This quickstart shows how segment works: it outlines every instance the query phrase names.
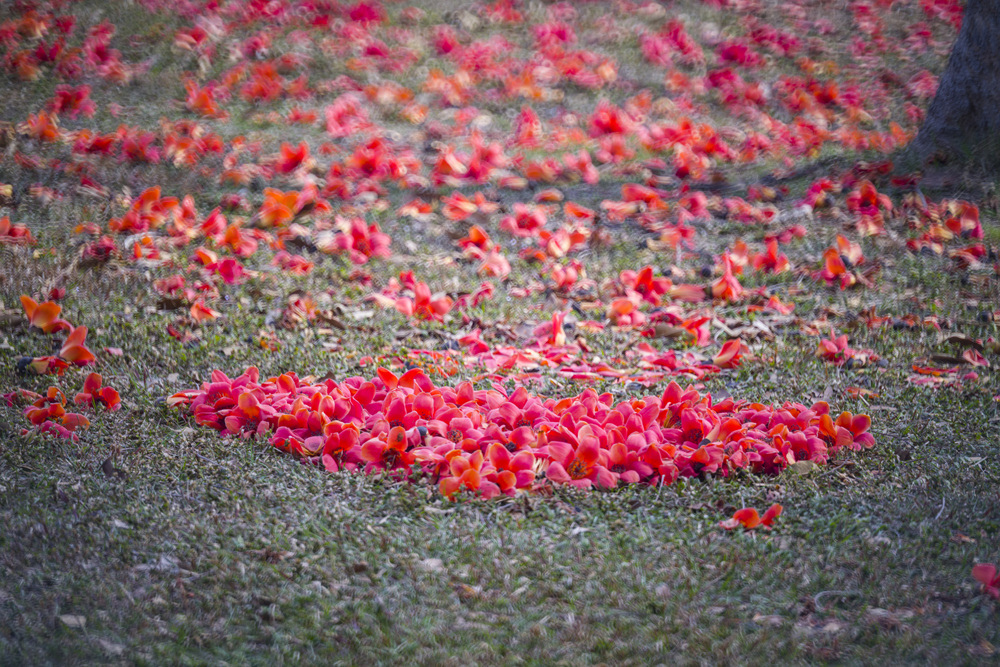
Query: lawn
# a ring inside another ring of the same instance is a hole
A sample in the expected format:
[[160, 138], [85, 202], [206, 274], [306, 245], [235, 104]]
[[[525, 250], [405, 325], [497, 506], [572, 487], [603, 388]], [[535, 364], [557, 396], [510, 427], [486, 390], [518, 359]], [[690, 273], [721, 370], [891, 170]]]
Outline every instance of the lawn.
[[[979, 175], [928, 183], [899, 166], [933, 95], [962, 13], [952, 0], [836, 3], [756, 0], [552, 3], [264, 2], [24, 0], [0, 8], [0, 486], [0, 664], [331, 664], [974, 663], [997, 659], [997, 591], [973, 576], [974, 566], [1000, 562], [1000, 376], [1000, 210], [993, 179]], [[736, 520], [778, 506], [763, 526]]]

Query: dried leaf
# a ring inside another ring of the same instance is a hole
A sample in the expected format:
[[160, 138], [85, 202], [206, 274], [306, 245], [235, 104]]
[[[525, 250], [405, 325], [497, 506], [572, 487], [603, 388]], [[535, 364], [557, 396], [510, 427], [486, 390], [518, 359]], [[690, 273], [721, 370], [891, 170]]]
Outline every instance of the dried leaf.
[[61, 622], [67, 627], [75, 629], [83, 629], [86, 624], [86, 617], [79, 615], [65, 614], [58, 617]]
[[802, 461], [798, 461], [789, 465], [788, 469], [800, 475], [806, 475], [818, 469], [818, 464], [810, 460], [804, 460]]
[[975, 349], [979, 352], [983, 352], [985, 348], [983, 344], [977, 340], [965, 334], [960, 333], [956, 333], [950, 335], [944, 339], [944, 342], [954, 344], [962, 347]]
[[102, 470], [107, 478], [117, 478], [122, 480], [126, 479], [126, 475], [124, 471], [116, 468], [113, 463], [111, 457], [108, 457], [102, 464]]

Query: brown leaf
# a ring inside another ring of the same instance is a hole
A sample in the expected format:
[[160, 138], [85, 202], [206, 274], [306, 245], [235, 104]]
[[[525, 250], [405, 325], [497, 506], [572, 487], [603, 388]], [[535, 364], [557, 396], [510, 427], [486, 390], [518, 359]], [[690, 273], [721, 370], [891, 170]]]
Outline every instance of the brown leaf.
[[116, 478], [123, 480], [127, 478], [125, 472], [115, 467], [112, 461], [112, 457], [108, 457], [102, 464], [102, 470], [107, 478]]
[[958, 356], [942, 354], [932, 354], [930, 357], [931, 361], [937, 364], [945, 366], [955, 366], [968, 364], [967, 360]]
[[677, 339], [684, 338], [692, 338], [691, 332], [684, 328], [675, 326], [660, 322], [654, 325], [653, 332], [653, 338]]
[[814, 461], [808, 460], [801, 460], [803, 461], [798, 461], [789, 465], [788, 469], [800, 475], [805, 475], [817, 470], [819, 466]]
[[950, 335], [944, 339], [944, 342], [954, 344], [962, 347], [975, 349], [979, 352], [983, 352], [985, 349], [983, 344], [977, 340], [965, 334], [960, 333], [956, 333]]

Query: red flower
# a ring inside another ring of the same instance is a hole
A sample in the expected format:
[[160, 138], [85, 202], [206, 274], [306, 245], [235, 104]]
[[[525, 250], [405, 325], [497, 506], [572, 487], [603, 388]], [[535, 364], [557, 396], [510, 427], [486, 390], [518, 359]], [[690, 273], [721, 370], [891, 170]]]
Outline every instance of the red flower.
[[378, 224], [374, 223], [367, 225], [362, 218], [353, 218], [347, 225], [347, 229], [335, 237], [332, 248], [337, 251], [347, 251], [352, 262], [356, 264], [363, 264], [373, 257], [380, 257], [385, 258], [390, 256], [390, 237], [382, 232]]
[[544, 207], [526, 205], [518, 202], [513, 205], [513, 214], [503, 218], [500, 223], [499, 228], [519, 237], [528, 237], [537, 233], [546, 223], [546, 213]]
[[589, 424], [583, 424], [574, 435], [567, 429], [561, 430], [561, 436], [567, 440], [549, 441], [546, 452], [550, 460], [545, 477], [554, 482], [568, 484], [582, 488], [588, 488], [593, 484], [606, 488], [613, 488], [617, 483], [617, 478], [602, 463], [600, 443]]
[[307, 169], [312, 166], [313, 162], [310, 157], [308, 144], [303, 141], [297, 146], [293, 146], [287, 142], [282, 143], [280, 157], [276, 160], [275, 167], [278, 172], [282, 174], [288, 174], [293, 172], [302, 167]]
[[36, 242], [31, 233], [26, 226], [22, 225], [11, 224], [9, 217], [5, 216], [0, 218], [0, 244], [25, 245], [32, 245]]
[[445, 456], [449, 461], [449, 468], [450, 476], [445, 477], [440, 481], [439, 488], [442, 495], [450, 498], [463, 488], [469, 491], [478, 492], [485, 499], [489, 499], [501, 493], [500, 487], [495, 483], [485, 478], [494, 471], [484, 459], [482, 452], [478, 450], [467, 456], [460, 450], [453, 450]]
[[537, 459], [531, 451], [521, 451], [511, 454], [502, 444], [494, 443], [490, 448], [488, 454], [490, 463], [496, 471], [490, 475], [490, 480], [497, 484], [501, 492], [513, 496], [516, 490], [529, 488], [535, 479], [534, 467]]
[[120, 407], [120, 400], [118, 392], [114, 389], [110, 387], [102, 387], [102, 376], [97, 373], [90, 373], [84, 382], [83, 391], [77, 394], [74, 399], [75, 404], [93, 407], [99, 404], [111, 411], [117, 411]]
[[732, 258], [728, 250], [723, 255], [721, 261], [723, 265], [723, 276], [718, 279], [712, 286], [712, 294], [714, 298], [729, 301], [735, 301], [741, 299], [743, 292], [743, 288], [734, 275], [734, 266]]
[[746, 508], [736, 511], [731, 519], [720, 522], [720, 526], [727, 530], [731, 530], [741, 525], [747, 530], [752, 530], [761, 525], [769, 529], [776, 518], [777, 519], [781, 514], [784, 508], [777, 503], [770, 506], [763, 516], [759, 516], [757, 510], [753, 508]]
[[986, 593], [995, 599], [1000, 599], [1000, 576], [995, 565], [987, 563], [985, 564], [978, 564], [973, 567], [972, 572], [973, 577], [978, 581], [983, 584], [983, 588]]
[[726, 342], [723, 346], [718, 355], [713, 358], [713, 364], [725, 369], [739, 367], [743, 346], [742, 340], [735, 339]]
[[199, 299], [190, 307], [190, 317], [196, 322], [200, 322], [212, 320], [217, 318], [222, 314], [207, 306], [203, 300]]
[[63, 330], [72, 330], [72, 324], [58, 317], [63, 307], [51, 301], [39, 304], [25, 294], [20, 297], [23, 308], [31, 326], [37, 327], [46, 333], [53, 333]]
[[395, 308], [407, 317], [437, 321], [443, 321], [444, 315], [450, 311], [454, 301], [446, 295], [431, 295], [429, 287], [424, 282], [418, 282], [413, 287], [413, 298], [401, 297], [395, 301]]
[[407, 451], [407, 432], [402, 426], [397, 426], [390, 429], [387, 433], [383, 432], [380, 437], [374, 437], [370, 439], [361, 446], [361, 458], [368, 463], [368, 469], [388, 470], [409, 467], [415, 460], [412, 452]]
[[58, 356], [64, 360], [79, 366], [83, 366], [92, 363], [96, 362], [96, 357], [85, 345], [85, 341], [88, 330], [84, 325], [71, 330], [61, 348]]
[[751, 262], [755, 270], [778, 274], [788, 271], [790, 268], [790, 264], [786, 255], [778, 252], [778, 241], [774, 238], [766, 239], [766, 251], [763, 253], [756, 254], [751, 257]]

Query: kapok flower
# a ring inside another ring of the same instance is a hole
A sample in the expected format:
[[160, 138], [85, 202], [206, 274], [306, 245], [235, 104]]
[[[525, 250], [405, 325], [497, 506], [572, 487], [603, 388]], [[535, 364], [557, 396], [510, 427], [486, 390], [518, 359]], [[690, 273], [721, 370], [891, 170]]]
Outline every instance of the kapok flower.
[[102, 387], [102, 376], [97, 373], [90, 373], [84, 383], [83, 390], [75, 396], [74, 403], [87, 406], [94, 407], [101, 405], [110, 411], [117, 411], [120, 407], [120, 398], [118, 392], [114, 389], [110, 387]]
[[726, 342], [723, 346], [718, 355], [713, 358], [713, 364], [724, 369], [739, 367], [743, 346], [742, 340], [735, 339]]
[[875, 443], [873, 436], [868, 432], [871, 425], [871, 420], [869, 416], [865, 415], [853, 415], [848, 412], [843, 412], [837, 419], [835, 423], [837, 427], [844, 429], [850, 433], [852, 438], [852, 443], [851, 448], [857, 450], [863, 447], [867, 449], [873, 447]]
[[775, 520], [782, 514], [783, 507], [778, 503], [771, 505], [761, 518], [755, 508], [744, 508], [736, 511], [731, 519], [720, 522], [720, 526], [727, 530], [731, 530], [741, 525], [747, 530], [753, 530], [759, 526], [763, 526], [769, 529]]
[[228, 285], [240, 284], [246, 279], [247, 274], [242, 264], [237, 260], [231, 257], [227, 257], [220, 260], [207, 264], [204, 268], [208, 271], [216, 274]]
[[353, 218], [344, 232], [336, 236], [331, 247], [336, 250], [349, 252], [350, 260], [356, 264], [363, 264], [373, 257], [380, 257], [385, 258], [390, 256], [390, 236], [382, 232], [377, 222], [367, 226], [362, 218]]
[[712, 286], [712, 294], [714, 298], [729, 301], [735, 301], [740, 299], [743, 293], [743, 287], [735, 277], [733, 261], [730, 254], [727, 250], [722, 256], [721, 260], [723, 267], [723, 276], [718, 279]]
[[85, 341], [88, 330], [86, 326], [79, 326], [71, 330], [60, 350], [58, 356], [65, 361], [79, 366], [83, 366], [92, 363], [96, 362], [96, 357], [85, 345]]
[[601, 464], [601, 450], [599, 441], [589, 424], [582, 424], [574, 435], [563, 430], [561, 434], [567, 440], [550, 441], [545, 449], [550, 460], [545, 477], [555, 482], [568, 484], [582, 488], [588, 488], [593, 484], [606, 488], [613, 488], [618, 482], [614, 474]]
[[222, 314], [217, 311], [207, 306], [203, 300], [199, 299], [190, 307], [190, 317], [196, 322], [202, 322], [212, 320], [217, 318]]
[[480, 493], [484, 499], [490, 499], [500, 494], [501, 490], [497, 484], [486, 479], [486, 475], [493, 472], [492, 466], [485, 462], [482, 452], [478, 450], [467, 456], [460, 450], [452, 450], [445, 455], [449, 462], [449, 468], [450, 476], [444, 477], [439, 484], [439, 489], [442, 495], [450, 498], [463, 488], [469, 491]]
[[517, 489], [524, 489], [529, 488], [536, 478], [534, 470], [536, 459], [532, 452], [525, 450], [512, 453], [508, 451], [506, 447], [498, 443], [495, 443], [489, 447], [488, 458], [495, 471], [489, 477], [499, 488], [502, 493], [509, 495], [514, 495]]
[[395, 301], [395, 306], [397, 310], [407, 317], [416, 317], [420, 319], [443, 321], [444, 315], [450, 311], [454, 301], [445, 295], [435, 297], [431, 295], [429, 286], [422, 282], [417, 282], [413, 288], [414, 298], [402, 297]]
[[272, 260], [272, 264], [293, 275], [302, 276], [306, 275], [311, 272], [314, 267], [314, 263], [309, 261], [300, 255], [295, 255], [283, 250], [276, 253]]
[[567, 312], [554, 312], [550, 322], [537, 326], [533, 333], [536, 339], [545, 344], [555, 346], [562, 346], [566, 344], [567, 338], [563, 325]]
[[449, 196], [442, 199], [442, 215], [453, 221], [461, 221], [474, 214], [489, 214], [498, 210], [499, 205], [486, 199], [482, 192], [476, 192], [471, 200], [460, 192], [456, 191]]
[[[637, 483], [643, 479], [649, 477], [653, 472], [653, 468], [650, 464], [643, 460], [640, 454], [646, 443], [641, 434], [633, 434], [628, 442], [615, 442], [608, 451], [608, 469], [624, 483]], [[632, 443], [633, 439], [642, 440], [642, 447]]]
[[[86, 417], [77, 413], [69, 413], [65, 411], [66, 396], [56, 387], [50, 387], [45, 396], [40, 396], [25, 411], [25, 415], [29, 422], [36, 427], [36, 431], [42, 433], [52, 433], [58, 436], [76, 441], [78, 438], [75, 433], [76, 429], [89, 427], [90, 423]], [[31, 431], [25, 430], [22, 435], [26, 434]]]
[[880, 208], [889, 213], [893, 211], [893, 205], [891, 200], [887, 195], [878, 193], [874, 185], [866, 179], [860, 182], [857, 189], [848, 194], [846, 200], [847, 210], [864, 215], [877, 216]]
[[300, 193], [293, 191], [285, 192], [270, 188], [264, 188], [265, 201], [257, 214], [261, 222], [266, 227], [282, 227], [293, 220], [295, 213], [294, 207]]
[[766, 242], [766, 252], [752, 255], [750, 260], [755, 270], [776, 274], [780, 274], [790, 269], [790, 264], [787, 256], [783, 253], [778, 252], [778, 242], [776, 238], [769, 238]]
[[0, 218], [0, 244], [23, 245], [32, 245], [36, 242], [29, 229], [25, 225], [11, 224], [9, 217], [5, 216]]
[[482, 261], [477, 269], [477, 273], [481, 276], [493, 276], [505, 280], [509, 275], [511, 271], [511, 267], [509, 262], [501, 252], [499, 246], [495, 246], [483, 257]]
[[311, 167], [314, 163], [309, 154], [309, 147], [307, 143], [303, 141], [297, 146], [293, 146], [286, 142], [281, 144], [280, 155], [276, 160], [275, 165], [276, 170], [282, 174], [288, 174], [293, 172], [301, 167], [307, 169]]
[[516, 202], [513, 206], [513, 214], [503, 218], [500, 223], [500, 229], [519, 237], [530, 237], [545, 225], [547, 220], [545, 208], [540, 206], [531, 206]]
[[368, 463], [368, 469], [390, 470], [409, 467], [414, 461], [414, 455], [407, 451], [407, 432], [402, 426], [395, 426], [381, 437], [374, 437], [370, 439], [361, 446], [361, 458]]
[[40, 329], [45, 333], [55, 333], [62, 330], [72, 329], [72, 324], [58, 317], [62, 309], [60, 305], [50, 301], [39, 304], [26, 295], [22, 295], [20, 299], [30, 325]]

